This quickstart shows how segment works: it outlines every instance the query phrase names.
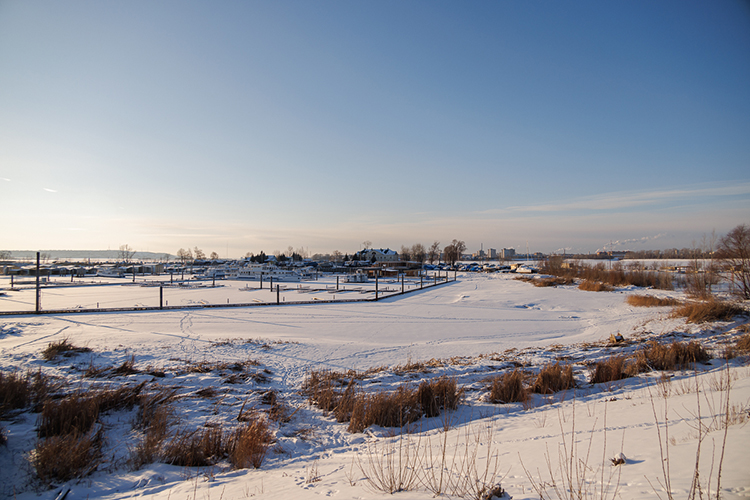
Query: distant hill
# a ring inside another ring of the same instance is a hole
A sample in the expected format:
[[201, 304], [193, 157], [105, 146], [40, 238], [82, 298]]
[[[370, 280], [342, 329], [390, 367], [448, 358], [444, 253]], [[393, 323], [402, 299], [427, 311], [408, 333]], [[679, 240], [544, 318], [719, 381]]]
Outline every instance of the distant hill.
[[[117, 260], [120, 254], [119, 250], [39, 250], [41, 253], [46, 255], [49, 260], [84, 260], [88, 259], [99, 260]], [[175, 256], [166, 253], [148, 252], [136, 252], [131, 260], [163, 260], [166, 254], [170, 260], [174, 260]], [[36, 259], [36, 250], [10, 250], [10, 254], [11, 259], [16, 260]]]

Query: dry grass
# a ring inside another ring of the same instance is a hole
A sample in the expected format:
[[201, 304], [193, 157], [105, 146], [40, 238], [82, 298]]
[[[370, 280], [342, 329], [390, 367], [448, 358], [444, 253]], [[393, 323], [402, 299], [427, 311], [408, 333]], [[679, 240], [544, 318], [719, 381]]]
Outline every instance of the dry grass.
[[68, 338], [65, 338], [59, 341], [49, 343], [47, 347], [42, 352], [42, 357], [47, 361], [53, 361], [59, 356], [69, 357], [79, 353], [91, 352], [91, 349], [87, 347], [76, 347], [69, 342]]
[[119, 367], [116, 368], [111, 372], [113, 376], [125, 376], [140, 373], [140, 370], [135, 368], [135, 356], [133, 355], [122, 363]]
[[540, 278], [521, 276], [513, 278], [516, 280], [525, 282], [530, 283], [537, 287], [553, 287], [565, 285], [570, 285], [575, 283], [575, 279], [570, 277], [560, 276], [546, 277]]
[[575, 382], [571, 365], [562, 366], [558, 363], [546, 365], [541, 369], [535, 381], [531, 387], [531, 392], [542, 394], [551, 394], [575, 387]]
[[273, 439], [267, 423], [264, 419], [258, 419], [238, 429], [229, 436], [228, 443], [228, 454], [230, 462], [235, 468], [248, 468], [251, 466], [255, 468], [260, 468], [266, 456]]
[[102, 456], [101, 450], [102, 442], [101, 433], [92, 431], [87, 433], [74, 433], [51, 437], [39, 441], [31, 455], [31, 462], [40, 480], [46, 484], [63, 482], [84, 477], [97, 469], [101, 462]]
[[679, 305], [680, 303], [677, 299], [671, 298], [661, 298], [649, 295], [629, 295], [626, 299], [626, 303], [632, 306], [639, 307], [652, 307], [675, 306]]
[[529, 392], [523, 384], [524, 377], [522, 372], [516, 369], [511, 372], [507, 372], [501, 376], [498, 376], [491, 379], [490, 390], [488, 398], [491, 403], [510, 403], [519, 402], [524, 403], [528, 401], [529, 397]]
[[578, 287], [580, 290], [589, 291], [599, 292], [606, 291], [613, 291], [614, 287], [610, 285], [600, 281], [583, 280]]
[[28, 371], [24, 374], [18, 371], [7, 373], [0, 371], [0, 420], [10, 411], [25, 408], [30, 405], [34, 405], [47, 398], [50, 393], [56, 390], [57, 386], [49, 377], [42, 374], [41, 371], [34, 372]]
[[697, 362], [703, 363], [709, 360], [710, 356], [706, 350], [697, 342], [693, 341], [685, 343], [683, 342], [674, 342], [667, 347], [654, 341], [650, 341], [646, 348], [636, 353], [635, 362], [641, 371], [647, 366], [649, 368], [653, 370], [666, 370], [687, 369]]
[[463, 394], [463, 389], [458, 389], [456, 380], [452, 378], [442, 377], [432, 381], [424, 381], [419, 386], [416, 395], [424, 415], [429, 418], [440, 415], [440, 409], [456, 410]]
[[160, 459], [166, 464], [188, 467], [203, 467], [211, 465], [224, 455], [224, 432], [219, 428], [207, 428], [191, 431], [183, 429], [178, 430], [168, 439], [163, 442]]
[[699, 323], [717, 321], [731, 321], [737, 316], [747, 314], [747, 311], [738, 305], [730, 302], [715, 300], [710, 300], [699, 302], [690, 302], [677, 307], [672, 312], [672, 317], [685, 317], [688, 323]]
[[628, 369], [626, 369], [627, 362], [627, 358], [623, 356], [611, 356], [610, 358], [597, 362], [591, 372], [590, 379], [590, 383], [594, 384], [614, 382], [631, 376], [632, 375]]
[[735, 348], [743, 352], [750, 352], [750, 333], [746, 333], [738, 339]]
[[[417, 420], [424, 415], [431, 417], [439, 415], [441, 409], [456, 409], [463, 394], [463, 390], [458, 388], [455, 380], [442, 377], [436, 380], [422, 382], [416, 390], [405, 384], [390, 392], [365, 393], [358, 386], [356, 372], [340, 373], [328, 371], [313, 371], [303, 384], [303, 393], [307, 395], [310, 403], [325, 411], [332, 412], [338, 422], [349, 422], [349, 432], [361, 432], [371, 425], [379, 425], [385, 427], [399, 427]], [[342, 375], [352, 376], [347, 382]]]

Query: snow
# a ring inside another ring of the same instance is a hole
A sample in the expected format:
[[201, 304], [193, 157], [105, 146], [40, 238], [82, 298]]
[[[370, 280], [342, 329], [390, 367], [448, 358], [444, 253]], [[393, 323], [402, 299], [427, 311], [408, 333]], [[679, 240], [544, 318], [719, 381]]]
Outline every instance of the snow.
[[[91, 476], [70, 484], [68, 499], [182, 498], [382, 498], [387, 494], [373, 489], [364, 478], [369, 458], [380, 456], [392, 439], [403, 448], [432, 449], [458, 459], [475, 452], [479, 464], [496, 455], [499, 460], [497, 481], [515, 499], [539, 498], [530, 479], [548, 481], [545, 452], [555, 470], [563, 441], [570, 453], [574, 436], [580, 458], [588, 457], [590, 486], [599, 488], [612, 471], [619, 475], [617, 498], [658, 498], [655, 490], [665, 497], [656, 419], [660, 419], [662, 450], [668, 446], [672, 489], [678, 498], [687, 495], [696, 458], [698, 403], [703, 421], [715, 422], [727, 393], [716, 388], [726, 369], [732, 375], [731, 404], [746, 415], [750, 406], [750, 368], [745, 357], [733, 359], [727, 369], [718, 358], [694, 371], [674, 372], [670, 382], [659, 382], [661, 373], [649, 373], [604, 386], [588, 385], [586, 364], [618, 352], [631, 352], [646, 339], [699, 339], [716, 354], [738, 334], [739, 322], [697, 326], [669, 316], [669, 308], [633, 308], [624, 302], [628, 293], [680, 296], [679, 292], [628, 289], [611, 292], [584, 292], [574, 287], [538, 288], [512, 279], [512, 275], [459, 274], [456, 282], [375, 302], [270, 305], [260, 307], [12, 316], [0, 317], [0, 369], [31, 369], [62, 377], [77, 386], [147, 382], [178, 388], [177, 413], [184, 427], [199, 428], [207, 423], [232, 428], [242, 404], [263, 410], [259, 395], [273, 388], [294, 414], [290, 422], [273, 426], [276, 443], [260, 469], [233, 470], [224, 462], [210, 468], [185, 468], [156, 463], [132, 471], [125, 462], [138, 436], [132, 425], [133, 411], [112, 412], [104, 418], [106, 462]], [[448, 416], [421, 420], [401, 434], [393, 429], [371, 428], [361, 434], [348, 433], [346, 426], [308, 403], [298, 392], [310, 369], [363, 370], [390, 366], [361, 382], [366, 390], [381, 390], [442, 375], [454, 376], [467, 393], [462, 405]], [[515, 363], [533, 369], [558, 358], [574, 363], [579, 388], [551, 396], [535, 396], [530, 404], [493, 405], [484, 400], [486, 378], [503, 372]], [[48, 490], [35, 482], [25, 455], [35, 446], [35, 415], [27, 412], [3, 423], [9, 442], [0, 453], [0, 495], [19, 499], [54, 498], [63, 485]], [[98, 301], [108, 308], [139, 304], [158, 305], [158, 288], [125, 285], [45, 289], [42, 300], [45, 308], [90, 307]], [[739, 420], [728, 429], [721, 481], [723, 498], [750, 498], [750, 478], [744, 457], [750, 438], [747, 425]], [[247, 283], [223, 281], [218, 288], [164, 289], [170, 305], [233, 302], [271, 301], [269, 290], [241, 291]], [[183, 373], [188, 363], [232, 363], [258, 361], [252, 372], [268, 370], [267, 380], [249, 378], [242, 384], [225, 384], [230, 372]], [[714, 428], [702, 443], [702, 478], [705, 486], [714, 455], [713, 486], [722, 448], [723, 430]], [[65, 338], [92, 351], [48, 363], [40, 355], [47, 344]], [[141, 373], [102, 379], [83, 378], [85, 368], [118, 366], [133, 356]], [[0, 298], [0, 310], [33, 306], [33, 291], [25, 290]], [[393, 367], [431, 359], [444, 360], [427, 373], [399, 371]], [[328, 292], [299, 293], [289, 289], [284, 302], [332, 298]], [[433, 497], [422, 485], [397, 494], [400, 499]], [[627, 339], [622, 347], [608, 347], [605, 341], [615, 332]], [[214, 387], [219, 394], [209, 399], [195, 394], [204, 387]], [[608, 460], [623, 452], [626, 464], [613, 468]], [[664, 404], [669, 408], [669, 441], [664, 436]], [[157, 368], [168, 376], [158, 379], [143, 372]]]

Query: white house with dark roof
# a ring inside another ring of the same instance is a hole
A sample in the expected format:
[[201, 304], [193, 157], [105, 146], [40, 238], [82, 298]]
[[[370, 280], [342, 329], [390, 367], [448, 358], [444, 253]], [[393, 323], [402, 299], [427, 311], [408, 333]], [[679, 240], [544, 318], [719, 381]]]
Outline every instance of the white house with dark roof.
[[398, 254], [396, 251], [389, 249], [384, 249], [368, 249], [361, 252], [361, 260], [371, 261], [380, 262], [393, 262], [398, 261]]

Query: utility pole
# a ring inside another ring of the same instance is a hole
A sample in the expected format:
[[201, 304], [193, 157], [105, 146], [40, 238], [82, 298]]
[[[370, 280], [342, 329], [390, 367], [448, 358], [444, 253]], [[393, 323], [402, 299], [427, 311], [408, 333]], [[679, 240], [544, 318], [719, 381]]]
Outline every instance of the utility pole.
[[40, 291], [40, 252], [36, 252], [36, 299], [35, 312], [38, 313], [40, 312], [40, 300], [41, 296]]

